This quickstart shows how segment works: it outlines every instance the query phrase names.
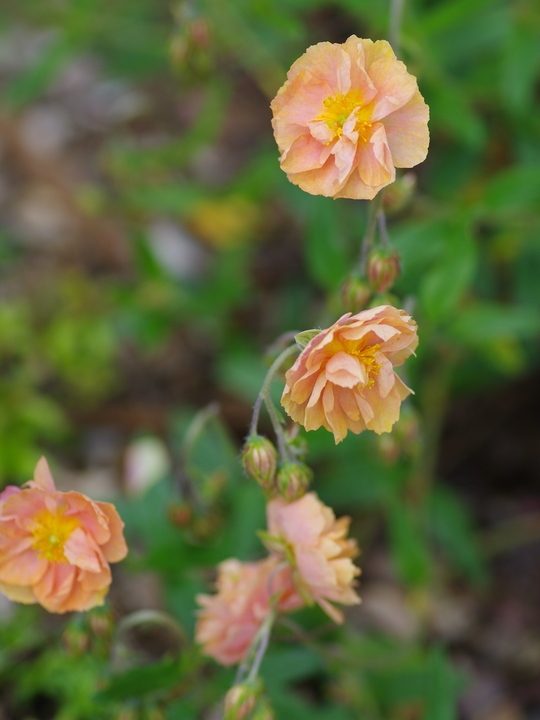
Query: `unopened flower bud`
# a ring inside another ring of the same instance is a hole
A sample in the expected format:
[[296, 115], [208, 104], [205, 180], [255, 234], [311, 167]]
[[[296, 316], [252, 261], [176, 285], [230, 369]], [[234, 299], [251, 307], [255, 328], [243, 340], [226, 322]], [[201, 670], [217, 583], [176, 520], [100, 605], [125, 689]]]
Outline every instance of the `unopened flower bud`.
[[80, 627], [68, 626], [64, 631], [62, 638], [63, 645], [68, 653], [73, 656], [80, 656], [88, 650], [90, 643], [90, 639], [88, 633]]
[[193, 509], [188, 503], [176, 503], [168, 508], [168, 518], [172, 524], [178, 527], [184, 527], [189, 524], [193, 516]]
[[379, 294], [385, 293], [392, 286], [399, 275], [400, 271], [400, 263], [399, 256], [395, 250], [389, 250], [376, 249], [369, 253], [367, 264], [367, 275], [368, 281], [374, 293]]
[[357, 272], [351, 272], [345, 281], [341, 289], [341, 298], [345, 310], [354, 314], [366, 308], [372, 293], [371, 288], [363, 277]]
[[411, 172], [406, 172], [385, 189], [383, 200], [383, 208], [386, 214], [391, 215], [398, 213], [407, 206], [411, 198], [416, 187], [416, 175]]
[[275, 720], [275, 716], [269, 701], [267, 698], [263, 697], [257, 704], [255, 711], [251, 716], [250, 720]]
[[253, 479], [266, 491], [272, 490], [274, 486], [274, 479], [277, 462], [277, 454], [274, 445], [265, 437], [257, 435], [251, 435], [246, 441], [242, 453], [242, 464], [247, 475]]
[[260, 681], [249, 681], [235, 685], [227, 692], [224, 702], [224, 720], [242, 720], [250, 718], [262, 689]]
[[278, 470], [276, 484], [279, 492], [281, 496], [290, 502], [297, 500], [304, 496], [312, 479], [312, 472], [310, 468], [303, 463], [297, 462], [284, 462]]

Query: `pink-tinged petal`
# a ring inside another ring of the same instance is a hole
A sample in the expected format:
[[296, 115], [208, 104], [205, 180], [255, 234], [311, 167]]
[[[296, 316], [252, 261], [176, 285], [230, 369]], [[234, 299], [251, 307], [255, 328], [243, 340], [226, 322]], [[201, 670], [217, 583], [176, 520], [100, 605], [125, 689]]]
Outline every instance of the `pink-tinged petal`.
[[369, 403], [362, 395], [362, 394], [357, 392], [355, 395], [355, 399], [358, 407], [361, 414], [366, 427], [370, 427], [369, 426], [374, 417], [374, 411]]
[[359, 174], [358, 169], [357, 169], [352, 172], [347, 181], [339, 191], [335, 193], [334, 198], [361, 199], [369, 200], [373, 199], [376, 195], [385, 185], [374, 187], [370, 186], [363, 182]]
[[347, 388], [355, 387], [359, 383], [366, 383], [368, 379], [365, 365], [364, 365], [356, 358], [344, 352], [338, 352], [329, 360], [326, 366], [326, 377], [329, 382]]
[[64, 603], [71, 593], [73, 589], [76, 579], [77, 569], [66, 563], [50, 563], [46, 572], [41, 580], [35, 584], [33, 588], [36, 599], [44, 608], [50, 612], [62, 613], [67, 611], [64, 607]]
[[324, 109], [323, 100], [333, 93], [332, 89], [323, 81], [314, 80], [313, 75], [305, 70], [301, 70], [284, 84], [270, 105], [277, 125], [286, 124], [295, 124], [304, 127]]
[[384, 118], [383, 123], [385, 127], [389, 147], [395, 167], [402, 168], [408, 168], [413, 167], [425, 160], [429, 144], [429, 132], [427, 123], [429, 119], [429, 109], [419, 91], [416, 92], [406, 105]]
[[17, 494], [21, 491], [19, 487], [15, 486], [7, 486], [0, 494], [0, 512], [3, 505], [6, 500], [11, 496]]
[[358, 163], [358, 171], [362, 180], [369, 186], [378, 187], [382, 185], [386, 185], [394, 181], [395, 177], [395, 172], [389, 147], [387, 142], [385, 129], [382, 124], [374, 126], [370, 140], [362, 146]]
[[378, 434], [391, 431], [393, 424], [399, 419], [401, 400], [400, 393], [395, 385], [386, 397], [382, 398], [375, 388], [372, 388], [368, 391], [364, 391], [365, 397], [370, 404], [374, 411], [374, 416], [372, 420], [368, 425], [368, 428]]
[[32, 548], [23, 549], [25, 545], [28, 546], [29, 542], [25, 540], [15, 547], [9, 548], [2, 548], [4, 554], [0, 559], [0, 581], [8, 584], [21, 585], [32, 585], [40, 580], [46, 571], [48, 566], [48, 560], [39, 557], [37, 552]]
[[76, 517], [80, 523], [84, 526], [85, 531], [93, 537], [96, 543], [100, 545], [105, 543], [109, 540], [111, 535], [109, 525], [108, 516], [101, 510], [100, 505], [81, 493], [72, 491], [63, 494], [63, 499], [67, 507], [65, 514], [68, 517]]
[[376, 378], [377, 389], [382, 399], [386, 398], [394, 386], [396, 375], [394, 371], [392, 363], [387, 360], [382, 353], [378, 353], [374, 356], [376, 361], [380, 365], [379, 374]]
[[335, 390], [338, 402], [342, 410], [351, 421], [357, 422], [361, 420], [360, 412], [357, 405], [354, 394], [350, 392], [348, 388], [338, 388]]
[[335, 163], [338, 173], [338, 180], [340, 187], [345, 183], [353, 170], [357, 162], [357, 158], [358, 154], [357, 145], [344, 135], [336, 142], [331, 151], [334, 157]]
[[322, 553], [316, 548], [303, 544], [299, 544], [295, 549], [295, 559], [296, 565], [303, 579], [309, 586], [315, 595], [318, 588], [334, 585], [336, 578], [331, 565]]
[[[325, 148], [331, 148], [334, 137], [334, 133], [326, 121], [318, 119], [318, 117], [307, 124], [310, 136], [319, 143], [321, 150]], [[287, 171], [282, 162], [282, 167], [287, 173]], [[293, 152], [292, 147], [290, 152]]]
[[[322, 426], [329, 430], [331, 429], [327, 421], [325, 413], [321, 403], [314, 406], [306, 408], [304, 417], [303, 426], [309, 431], [318, 429]], [[300, 415], [299, 411], [298, 415]]]
[[344, 621], [344, 617], [343, 612], [327, 601], [322, 597], [318, 597], [317, 602], [326, 614], [337, 624], [342, 624]]
[[351, 88], [359, 90], [362, 97], [363, 103], [367, 104], [371, 102], [376, 95], [377, 91], [369, 75], [366, 71], [365, 54], [363, 44], [361, 40], [353, 35], [344, 44], [344, 49], [351, 59], [351, 68], [350, 72], [351, 78]]
[[329, 158], [320, 169], [296, 173], [291, 173], [288, 177], [291, 182], [310, 194], [332, 197], [339, 191], [340, 186], [339, 175], [339, 171], [335, 163], [334, 157], [330, 156]]
[[297, 138], [291, 147], [290, 151], [287, 156], [282, 162], [282, 167], [285, 172], [296, 173], [320, 168], [327, 160], [331, 152], [331, 148], [325, 145], [323, 145], [309, 134], [305, 133]]
[[64, 546], [64, 554], [69, 563], [84, 570], [94, 573], [100, 572], [102, 568], [102, 564], [98, 549], [90, 536], [88, 535], [79, 527], [73, 531]]
[[295, 62], [287, 76], [295, 75], [303, 70], [311, 75], [314, 81], [323, 84], [327, 89], [327, 95], [345, 94], [350, 90], [351, 66], [350, 56], [343, 50], [342, 45], [336, 43], [322, 42], [308, 48], [304, 55]]
[[34, 481], [29, 483], [30, 486], [37, 487], [49, 493], [54, 493], [56, 489], [52, 475], [49, 466], [45, 457], [41, 457], [36, 466], [34, 474]]
[[327, 376], [325, 371], [318, 374], [318, 376], [314, 384], [312, 384], [312, 391], [310, 395], [307, 404], [307, 408], [310, 408], [316, 405], [320, 401], [321, 395], [328, 381]]
[[415, 78], [407, 72], [405, 65], [394, 57], [375, 61], [370, 67], [369, 72], [370, 77], [377, 90], [372, 117], [372, 121], [378, 121], [405, 105], [409, 102], [417, 90], [417, 83]]
[[117, 562], [123, 560], [126, 556], [128, 552], [127, 545], [123, 536], [124, 523], [121, 519], [114, 505], [110, 503], [102, 502], [96, 502], [96, 504], [106, 516], [108, 520], [110, 534], [110, 538], [106, 543], [101, 546], [101, 550], [108, 562]]
[[34, 489], [24, 489], [18, 493], [10, 495], [4, 502], [2, 510], [2, 521], [14, 521], [20, 527], [24, 529], [27, 525], [45, 506], [46, 495], [42, 491]]
[[12, 585], [6, 583], [0, 582], [0, 590], [9, 600], [25, 604], [35, 604], [37, 601], [31, 587], [26, 586]]

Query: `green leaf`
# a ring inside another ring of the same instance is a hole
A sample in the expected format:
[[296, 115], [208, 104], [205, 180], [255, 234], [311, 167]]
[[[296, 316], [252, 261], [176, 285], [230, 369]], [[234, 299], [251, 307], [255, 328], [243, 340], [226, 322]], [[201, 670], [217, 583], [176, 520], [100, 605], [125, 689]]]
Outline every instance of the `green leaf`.
[[346, 274], [350, 264], [346, 247], [345, 239], [339, 229], [338, 212], [338, 205], [332, 200], [325, 198], [309, 198], [309, 215], [305, 237], [304, 248], [309, 271], [311, 276], [321, 287], [331, 290], [335, 288]]
[[132, 698], [138, 698], [142, 696], [167, 690], [180, 681], [179, 663], [177, 659], [166, 658], [156, 663], [132, 668], [124, 672], [113, 675], [106, 687], [96, 695], [96, 701], [101, 702], [117, 702]]
[[40, 97], [56, 77], [67, 62], [72, 52], [71, 44], [60, 36], [50, 42], [39, 59], [34, 61], [29, 67], [11, 81], [4, 90], [2, 94], [4, 103], [12, 110], [18, 111]]
[[430, 269], [420, 287], [420, 297], [426, 316], [433, 320], [440, 320], [452, 314], [472, 282], [477, 260], [477, 250], [476, 245], [472, 237], [468, 220], [460, 219], [449, 222], [441, 228], [445, 243], [445, 247], [435, 266]]
[[529, 307], [507, 306], [501, 304], [482, 302], [463, 309], [449, 327], [449, 332], [453, 338], [459, 342], [472, 347], [480, 347], [487, 342], [517, 338], [531, 338], [536, 336], [540, 330], [540, 317], [537, 310]]
[[449, 488], [439, 485], [434, 490], [430, 499], [429, 517], [432, 533], [455, 568], [472, 583], [478, 586], [485, 584], [487, 577], [487, 568], [475, 535], [473, 521], [467, 505]]
[[431, 564], [427, 542], [427, 536], [422, 527], [419, 516], [414, 508], [401, 502], [395, 497], [389, 506], [388, 517], [391, 554], [397, 571], [401, 579], [409, 586], [421, 586], [426, 584], [431, 574]]
[[537, 163], [528, 165], [516, 165], [495, 175], [485, 186], [482, 206], [487, 216], [503, 216], [521, 212], [525, 210], [536, 210], [540, 204], [540, 167]]

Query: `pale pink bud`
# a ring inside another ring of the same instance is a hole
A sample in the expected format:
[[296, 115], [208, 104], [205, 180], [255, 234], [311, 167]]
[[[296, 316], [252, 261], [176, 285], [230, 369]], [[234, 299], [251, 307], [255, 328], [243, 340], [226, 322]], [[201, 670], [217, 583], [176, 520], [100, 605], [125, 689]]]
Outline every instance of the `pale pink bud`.
[[247, 475], [253, 479], [266, 491], [271, 491], [274, 486], [274, 479], [277, 462], [277, 455], [275, 447], [267, 438], [257, 435], [252, 435], [247, 439], [242, 452], [242, 464]]
[[375, 249], [369, 254], [367, 262], [367, 277], [370, 285], [373, 291], [378, 294], [384, 293], [392, 287], [400, 272], [400, 261], [399, 256], [396, 251], [390, 250]]
[[261, 682], [256, 680], [242, 683], [235, 685], [227, 692], [224, 702], [224, 720], [244, 720], [250, 717], [262, 689]]

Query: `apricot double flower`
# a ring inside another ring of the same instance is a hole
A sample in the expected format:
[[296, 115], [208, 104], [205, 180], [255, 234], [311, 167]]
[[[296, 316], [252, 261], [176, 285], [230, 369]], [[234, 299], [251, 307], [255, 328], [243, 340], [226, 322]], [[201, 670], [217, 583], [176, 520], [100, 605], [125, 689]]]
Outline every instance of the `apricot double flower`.
[[346, 538], [350, 522], [348, 517], [335, 518], [333, 511], [319, 500], [316, 494], [312, 492], [291, 503], [279, 498], [270, 501], [267, 506], [268, 533], [264, 535], [266, 544], [272, 552], [280, 554], [290, 562], [293, 569], [293, 579], [299, 590], [308, 602], [316, 601], [337, 624], [343, 622], [343, 614], [331, 603], [335, 602], [346, 605], [358, 604], [360, 600], [354, 589], [355, 577], [361, 573], [351, 560], [358, 554], [356, 542]]
[[390, 430], [399, 417], [401, 401], [412, 392], [394, 372], [394, 367], [402, 364], [414, 351], [418, 343], [416, 323], [405, 311], [389, 306], [381, 306], [353, 315], [347, 313], [329, 328], [320, 332], [308, 343], [286, 375], [286, 385], [280, 402], [292, 419], [311, 431], [323, 426], [334, 434], [335, 443], [342, 441], [349, 430], [357, 434], [368, 428], [379, 434]]
[[0, 589], [9, 599], [23, 603], [39, 603], [50, 612], [60, 613], [85, 610], [102, 604], [111, 581], [110, 562], [117, 562], [125, 557], [127, 549], [123, 536], [123, 523], [113, 505], [105, 502], [95, 502], [81, 493], [57, 491], [45, 458], [41, 458], [36, 467], [33, 480], [21, 488], [9, 486], [0, 495]]
[[290, 568], [286, 566], [280, 567], [280, 559], [272, 556], [258, 562], [244, 563], [236, 559], [230, 559], [221, 563], [218, 568], [217, 593], [213, 595], [202, 594], [196, 597], [198, 603], [203, 608], [199, 611], [195, 636], [204, 653], [226, 666], [234, 664], [243, 660], [256, 634], [270, 612], [272, 596], [280, 612], [292, 611], [304, 605], [304, 601], [296, 591], [292, 582]]
[[418, 89], [416, 80], [395, 56], [388, 41], [361, 39], [353, 35], [343, 44], [322, 42], [310, 47], [290, 68], [287, 80], [271, 103], [274, 133], [281, 154], [280, 162], [290, 181], [311, 194], [358, 199], [371, 199], [384, 187], [395, 180], [395, 168], [411, 168], [426, 158], [429, 139], [427, 123], [430, 112]]

